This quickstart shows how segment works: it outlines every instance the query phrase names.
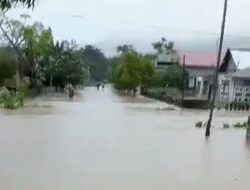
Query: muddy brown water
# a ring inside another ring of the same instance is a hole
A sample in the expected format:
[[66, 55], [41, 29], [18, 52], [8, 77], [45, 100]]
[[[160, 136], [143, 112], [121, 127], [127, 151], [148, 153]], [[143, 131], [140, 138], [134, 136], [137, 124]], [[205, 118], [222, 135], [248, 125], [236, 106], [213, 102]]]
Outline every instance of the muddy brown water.
[[204, 130], [194, 128], [194, 123], [199, 120], [206, 120], [208, 114], [206, 111], [182, 110], [177, 108], [168, 111], [164, 109], [169, 105], [142, 97], [128, 97], [116, 95], [110, 88], [97, 92], [95, 88], [88, 88], [81, 92], [81, 97], [76, 97], [75, 101], [36, 100], [38, 105], [52, 105], [50, 106], [28, 106], [20, 110], [9, 112], [11, 111], [0, 110], [0, 190], [126, 190], [164, 190], [168, 189], [175, 190], [250, 190], [250, 142], [245, 140], [245, 130], [239, 130], [233, 129], [223, 130], [221, 125], [225, 122], [232, 123], [245, 120], [248, 113], [227, 113], [223, 111], [216, 113], [211, 139], [204, 138]]

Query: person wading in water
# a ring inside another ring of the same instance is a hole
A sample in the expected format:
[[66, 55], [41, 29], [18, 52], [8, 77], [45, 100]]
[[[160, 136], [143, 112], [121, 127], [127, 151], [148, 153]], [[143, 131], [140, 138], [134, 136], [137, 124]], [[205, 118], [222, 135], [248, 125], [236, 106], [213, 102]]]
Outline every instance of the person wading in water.
[[74, 89], [72, 84], [70, 83], [68, 86], [68, 90], [69, 98], [71, 98], [71, 100], [74, 96]]
[[96, 86], [98, 91], [99, 91], [99, 89], [101, 85], [99, 82]]

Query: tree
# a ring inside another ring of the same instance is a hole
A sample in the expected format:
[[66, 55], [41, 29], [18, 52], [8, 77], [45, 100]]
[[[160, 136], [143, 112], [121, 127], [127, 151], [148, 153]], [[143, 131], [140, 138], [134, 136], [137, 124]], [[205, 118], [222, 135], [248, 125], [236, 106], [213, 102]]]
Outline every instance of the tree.
[[108, 80], [112, 82], [116, 81], [115, 80], [115, 72], [117, 69], [117, 68], [121, 63], [121, 56], [112, 56], [114, 57], [110, 57], [108, 60]]
[[1, 0], [0, 3], [0, 9], [2, 10], [6, 10], [11, 9], [11, 8], [19, 3], [20, 3], [27, 7], [28, 8], [30, 8], [34, 6], [35, 2], [35, 0]]
[[53, 46], [53, 37], [52, 32], [50, 28], [46, 29], [41, 23], [34, 23], [34, 24], [30, 26], [26, 26], [24, 29], [23, 36], [24, 44], [23, 42], [23, 47], [26, 61], [24, 71], [25, 75], [30, 77], [31, 83], [32, 86], [36, 86], [36, 85], [38, 81], [43, 79], [42, 73], [42, 69], [41, 64], [42, 60], [49, 56], [52, 50]]
[[52, 32], [50, 28], [45, 28], [42, 24], [37, 22], [32, 25], [25, 25], [21, 22], [17, 20], [8, 20], [8, 18], [4, 16], [4, 18], [0, 24], [0, 28], [3, 34], [5, 44], [7, 42], [16, 52], [18, 56], [18, 70], [21, 77], [25, 76], [29, 76], [31, 80], [31, 84], [35, 86], [36, 81], [43, 78], [40, 65], [40, 62], [51, 54], [51, 49], [53, 46], [53, 37]]
[[176, 88], [181, 89], [183, 85], [183, 80], [185, 80], [185, 81], [187, 80], [189, 75], [188, 73], [189, 72], [185, 70], [184, 73], [184, 79], [183, 79], [182, 68], [181, 66], [177, 65], [171, 65], [173, 66], [168, 66], [168, 67], [165, 72], [163, 78], [163, 83], [166, 87], [167, 86]]
[[115, 87], [119, 89], [126, 90], [135, 90], [139, 85], [143, 85], [145, 88], [149, 87], [151, 81], [154, 73], [154, 68], [153, 64], [149, 61], [143, 58], [144, 57], [135, 52], [127, 52], [129, 53], [124, 53], [121, 58], [121, 62], [115, 69], [114, 73]]
[[117, 53], [121, 53], [119, 52], [124, 53], [131, 52], [135, 51], [132, 45], [123, 44], [125, 45], [121, 45], [117, 46]]
[[148, 60], [155, 61], [157, 57], [157, 55], [156, 54], [152, 54], [148, 53], [149, 54], [144, 54], [143, 57]]
[[142, 76], [142, 80], [141, 84], [143, 88], [147, 91], [149, 87], [153, 85], [153, 79], [155, 72], [155, 68], [153, 64], [150, 60], [144, 59], [143, 60]]
[[3, 18], [0, 23], [0, 29], [2, 33], [3, 38], [2, 39], [4, 44], [7, 44], [15, 50], [15, 54], [18, 56], [18, 60], [19, 66], [18, 64], [18, 69], [20, 69], [21, 64], [25, 62], [24, 56], [23, 53], [21, 46], [22, 46], [23, 38], [24, 27], [23, 23], [17, 20], [10, 20], [4, 15], [3, 14]]
[[0, 53], [0, 86], [4, 85], [4, 79], [11, 79], [16, 73], [16, 65], [17, 67], [15, 56], [14, 58], [12, 52], [10, 48], [1, 48]]
[[72, 83], [70, 84], [75, 85], [82, 84], [84, 81], [84, 68], [80, 61], [75, 57], [70, 56], [66, 56], [64, 57], [59, 62], [58, 67], [53, 77], [53, 84], [56, 86], [65, 87], [67, 83]]
[[106, 79], [107, 78], [108, 70], [108, 61], [104, 54], [103, 54], [101, 50], [93, 46], [89, 45], [87, 45], [83, 50], [83, 56], [85, 57], [87, 64], [90, 69], [91, 77], [92, 80], [97, 81], [102, 81]]
[[126, 53], [122, 58], [122, 63], [118, 71], [118, 84], [119, 88], [127, 90], [133, 90], [138, 86], [139, 86], [142, 80], [141, 77], [142, 69], [141, 71], [142, 65], [142, 63], [140, 59], [136, 54], [132, 53]]
[[158, 53], [162, 53], [164, 49], [167, 50], [173, 50], [174, 48], [174, 42], [167, 42], [166, 38], [162, 37], [160, 41], [154, 42], [153, 41], [152, 45], [155, 50], [157, 50]]
[[61, 88], [65, 87], [67, 83], [71, 83], [73, 85], [82, 85], [85, 79], [87, 74], [86, 63], [85, 59], [83, 58], [83, 54], [82, 49], [78, 50], [76, 45], [74, 41], [68, 42], [70, 41], [65, 41], [59, 42], [57, 41], [52, 49], [52, 53], [50, 56], [48, 61], [45, 60], [44, 64], [43, 65], [45, 73], [45, 78], [44, 85], [57, 86], [61, 87]]
[[44, 59], [43, 60], [44, 62], [42, 63], [45, 73], [45, 79], [44, 84], [51, 87], [54, 86], [53, 81], [54, 76], [57, 70], [59, 62], [60, 62], [67, 53], [66, 47], [65, 46], [66, 42], [64, 41], [61, 42], [57, 41], [54, 45], [52, 49], [51, 48], [50, 56], [48, 56]]

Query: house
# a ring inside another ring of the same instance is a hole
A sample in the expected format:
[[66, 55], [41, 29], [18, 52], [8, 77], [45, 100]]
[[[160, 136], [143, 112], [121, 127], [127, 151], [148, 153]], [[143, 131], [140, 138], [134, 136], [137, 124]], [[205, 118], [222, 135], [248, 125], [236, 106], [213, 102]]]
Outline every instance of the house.
[[185, 98], [207, 100], [209, 100], [211, 95], [211, 89], [213, 74], [215, 70], [217, 54], [208, 52], [179, 52], [175, 50], [164, 50], [157, 54], [156, 67], [156, 72], [160, 73], [164, 72], [168, 66], [178, 64], [182, 66], [184, 61], [182, 59], [185, 54], [185, 68], [189, 73], [189, 79], [186, 86], [185, 93]]
[[173, 49], [164, 49], [166, 48], [162, 49], [159, 53], [158, 51], [157, 56], [155, 63], [156, 67], [156, 71], [162, 73], [160, 72], [164, 72], [166, 70], [167, 66], [176, 64], [177, 65], [180, 59], [179, 55], [177, 51]]
[[189, 73], [189, 78], [187, 86], [185, 90], [185, 96], [186, 98], [190, 98], [206, 100], [210, 100], [212, 82], [216, 64], [216, 53], [200, 52], [182, 52], [181, 55], [184, 56], [185, 54], [185, 68]]
[[219, 80], [219, 85], [218, 98], [220, 102], [225, 102], [227, 103], [236, 101], [239, 102], [245, 101], [249, 102], [250, 100], [250, 49], [228, 49], [220, 67]]

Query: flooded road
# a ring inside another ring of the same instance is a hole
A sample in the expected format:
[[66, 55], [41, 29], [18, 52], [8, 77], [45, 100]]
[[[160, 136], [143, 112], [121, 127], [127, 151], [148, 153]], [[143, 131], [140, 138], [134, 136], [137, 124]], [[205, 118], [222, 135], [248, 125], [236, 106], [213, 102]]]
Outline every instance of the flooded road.
[[117, 95], [110, 89], [97, 92], [95, 88], [87, 88], [75, 101], [37, 100], [43, 107], [28, 107], [12, 112], [0, 110], [0, 190], [132, 190], [210, 190], [214, 189], [223, 190], [248, 190], [250, 186], [250, 144], [245, 139], [245, 130], [238, 130], [234, 129], [222, 130], [223, 122], [232, 123], [245, 120], [246, 116], [241, 113], [235, 114], [230, 114], [223, 112], [217, 113], [211, 138], [207, 140], [204, 136], [204, 130], [194, 128], [195, 122], [201, 120], [206, 121], [208, 113], [204, 111], [181, 110], [177, 108], [168, 111], [164, 109], [169, 105], [142, 97], [125, 97]]

